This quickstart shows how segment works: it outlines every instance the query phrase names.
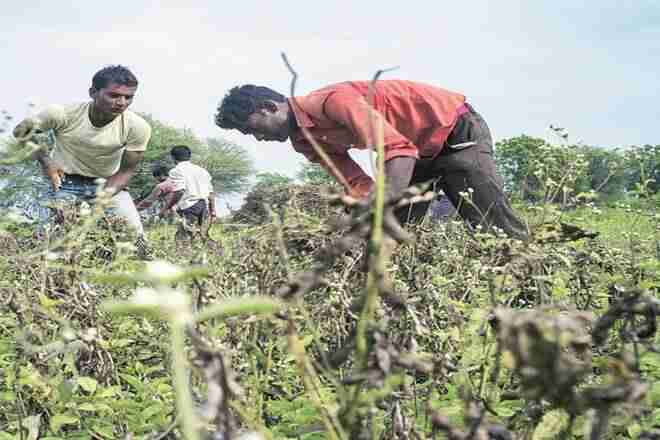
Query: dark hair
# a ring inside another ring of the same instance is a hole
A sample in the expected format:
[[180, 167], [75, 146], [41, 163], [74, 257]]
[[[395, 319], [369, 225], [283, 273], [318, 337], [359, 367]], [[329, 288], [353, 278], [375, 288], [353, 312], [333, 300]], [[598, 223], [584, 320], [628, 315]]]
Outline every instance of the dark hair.
[[176, 161], [185, 161], [190, 160], [191, 156], [191, 152], [190, 148], [184, 145], [177, 145], [172, 148], [170, 152], [172, 158]]
[[132, 87], [136, 87], [138, 85], [138, 81], [134, 74], [126, 67], [119, 65], [113, 65], [102, 68], [92, 77], [92, 87], [97, 90], [99, 90], [111, 83]]
[[285, 102], [287, 97], [267, 87], [252, 85], [245, 85], [232, 88], [225, 96], [218, 107], [215, 117], [215, 122], [218, 127], [226, 129], [237, 129], [242, 131], [246, 130], [248, 117], [260, 109], [264, 107], [264, 103], [269, 100], [280, 102]]
[[169, 173], [169, 169], [167, 166], [163, 165], [156, 165], [153, 169], [152, 173], [154, 177], [167, 176]]

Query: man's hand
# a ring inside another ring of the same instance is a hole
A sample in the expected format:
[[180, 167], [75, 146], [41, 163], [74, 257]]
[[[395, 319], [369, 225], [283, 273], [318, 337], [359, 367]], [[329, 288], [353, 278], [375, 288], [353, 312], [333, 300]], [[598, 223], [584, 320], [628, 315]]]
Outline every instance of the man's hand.
[[168, 217], [174, 213], [174, 210], [170, 208], [166, 207], [165, 207], [160, 210], [158, 215], [163, 218]]
[[27, 118], [20, 123], [15, 127], [13, 131], [13, 135], [17, 140], [22, 141], [28, 140], [29, 137], [37, 131], [39, 124], [38, 120], [31, 118]]
[[210, 225], [214, 223], [216, 218], [215, 197], [215, 193], [211, 192], [209, 196], [207, 202], [207, 206], [209, 215], [209, 219]]
[[123, 153], [119, 170], [113, 175], [108, 178], [105, 184], [106, 189], [111, 188], [113, 189], [112, 196], [116, 194], [127, 186], [130, 179], [135, 173], [138, 165], [144, 156], [144, 151], [125, 151]]
[[50, 161], [42, 162], [42, 170], [44, 174], [48, 177], [52, 185], [54, 191], [58, 191], [61, 187], [62, 179], [65, 175], [63, 168], [54, 162]]

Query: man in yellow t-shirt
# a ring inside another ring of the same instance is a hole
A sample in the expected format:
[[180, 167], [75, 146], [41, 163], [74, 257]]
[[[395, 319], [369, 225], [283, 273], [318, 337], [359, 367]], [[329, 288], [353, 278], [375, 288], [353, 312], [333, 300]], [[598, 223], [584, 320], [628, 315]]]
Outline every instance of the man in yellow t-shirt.
[[91, 101], [63, 106], [54, 105], [46, 108], [34, 117], [23, 120], [14, 130], [14, 136], [18, 139], [24, 139], [37, 132], [52, 131], [56, 144], [50, 156], [41, 150], [35, 156], [52, 185], [51, 199], [72, 200], [80, 199], [93, 202], [96, 195], [98, 177], [105, 179], [105, 188], [111, 192], [117, 214], [125, 218], [138, 234], [138, 249], [143, 255], [146, 251], [141, 221], [133, 200], [125, 189], [142, 159], [151, 135], [151, 128], [143, 118], [129, 110], [138, 86], [138, 81], [132, 72], [124, 66], [116, 65], [103, 68], [94, 75], [89, 93]]

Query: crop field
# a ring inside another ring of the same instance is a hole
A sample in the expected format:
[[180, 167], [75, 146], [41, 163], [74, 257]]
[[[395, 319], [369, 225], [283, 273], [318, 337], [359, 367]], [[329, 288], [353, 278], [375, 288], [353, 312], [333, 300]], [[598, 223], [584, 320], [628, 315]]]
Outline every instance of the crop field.
[[174, 225], [156, 224], [147, 229], [155, 260], [147, 263], [134, 259], [122, 224], [69, 207], [64, 225], [37, 240], [30, 228], [5, 225], [0, 250], [0, 440], [236, 438], [309, 439], [660, 439], [660, 360], [657, 318], [660, 311], [660, 216], [653, 202], [603, 207], [583, 206], [562, 210], [547, 204], [518, 204], [535, 234], [529, 244], [477, 231], [471, 235], [459, 220], [422, 223], [403, 231], [390, 224], [390, 207], [384, 206], [380, 241], [373, 239], [375, 221], [370, 208], [337, 197], [317, 186], [290, 185], [254, 191], [232, 219], [215, 225], [211, 234], [222, 246], [174, 243]]

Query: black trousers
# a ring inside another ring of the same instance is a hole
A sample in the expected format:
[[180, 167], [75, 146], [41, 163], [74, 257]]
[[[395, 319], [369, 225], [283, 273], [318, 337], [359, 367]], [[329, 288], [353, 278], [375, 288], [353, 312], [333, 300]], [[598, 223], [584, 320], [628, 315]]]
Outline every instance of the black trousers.
[[177, 241], [188, 238], [192, 240], [194, 239], [194, 234], [192, 231], [191, 226], [196, 226], [199, 230], [201, 237], [205, 240], [209, 239], [210, 218], [206, 200], [198, 200], [195, 204], [188, 208], [182, 210], [178, 210], [178, 214], [184, 219], [185, 224], [179, 226], [175, 236]]
[[[461, 216], [473, 227], [481, 225], [484, 230], [489, 230], [494, 226], [500, 228], [510, 237], [521, 239], [527, 238], [528, 232], [524, 223], [516, 216], [503, 190], [503, 179], [497, 174], [493, 157], [493, 143], [490, 131], [484, 119], [469, 106], [469, 112], [460, 116], [443, 149], [438, 155], [432, 158], [417, 160], [410, 185], [433, 181], [437, 189], [442, 189]], [[430, 203], [422, 203], [401, 208], [396, 214], [402, 222], [418, 222], [423, 218]]]

